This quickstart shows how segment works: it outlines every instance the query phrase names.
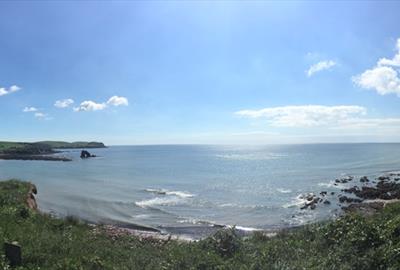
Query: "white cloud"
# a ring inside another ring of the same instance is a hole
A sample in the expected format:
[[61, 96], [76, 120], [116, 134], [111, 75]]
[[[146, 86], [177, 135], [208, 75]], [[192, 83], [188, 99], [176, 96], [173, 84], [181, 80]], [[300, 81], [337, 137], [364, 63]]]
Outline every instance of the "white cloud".
[[128, 99], [124, 97], [114, 96], [110, 98], [107, 102], [108, 105], [117, 106], [128, 106]]
[[397, 52], [393, 59], [382, 58], [377, 62], [378, 66], [393, 66], [400, 67], [400, 38], [398, 38], [396, 46]]
[[333, 60], [328, 60], [324, 61], [321, 61], [311, 66], [306, 72], [308, 77], [310, 77], [316, 73], [321, 71], [330, 69], [331, 68], [336, 65], [336, 61], [335, 63]]
[[363, 72], [363, 73], [352, 78], [353, 82], [360, 87], [367, 89], [371, 89], [375, 90], [378, 94], [382, 95], [391, 94], [397, 94], [400, 98], [400, 79], [398, 75], [398, 70], [394, 68], [400, 67], [400, 37], [397, 41], [397, 52], [393, 59], [382, 58], [377, 62], [376, 66]]
[[367, 70], [363, 73], [353, 78], [353, 81], [359, 86], [366, 89], [375, 89], [380, 95], [384, 95], [393, 93], [400, 96], [400, 80], [397, 71], [391, 67], [385, 66], [378, 66], [374, 68]]
[[107, 106], [107, 104], [105, 103], [97, 103], [93, 101], [83, 101], [79, 106], [74, 108], [74, 111], [78, 112], [79, 111], [96, 111], [105, 109]]
[[42, 112], [38, 109], [34, 107], [25, 107], [23, 110], [23, 112], [28, 113], [33, 113], [33, 116], [36, 118], [43, 120], [49, 120], [54, 119], [48, 115]]
[[266, 108], [258, 110], [243, 110], [236, 112], [237, 115], [252, 118], [266, 118], [272, 126], [281, 127], [311, 127], [322, 126], [337, 125], [339, 122], [352, 117], [365, 115], [367, 111], [364, 107], [358, 106], [333, 106], [311, 105], [306, 105], [302, 106], [289, 106]]
[[372, 134], [377, 134], [378, 131], [385, 132], [389, 132], [397, 135], [400, 130], [400, 118], [371, 118], [367, 116], [367, 110], [365, 107], [352, 105], [348, 106], [333, 106], [311, 105], [303, 106], [289, 106], [266, 108], [258, 110], [244, 110], [236, 112], [237, 115], [255, 119], [266, 119], [269, 125], [273, 127], [300, 128], [321, 128], [328, 129], [330, 133], [335, 131], [342, 132], [356, 131], [363, 135]]
[[103, 110], [107, 108], [109, 106], [128, 106], [128, 99], [124, 97], [114, 96], [110, 98], [109, 98], [107, 102], [99, 103], [93, 102], [95, 101], [85, 101], [81, 103], [78, 107], [73, 108], [74, 112], [85, 111], [94, 111]]
[[0, 96], [1, 96], [13, 93], [18, 91], [22, 89], [16, 85], [13, 85], [8, 88], [9, 89], [4, 88], [0, 88]]
[[23, 110], [23, 112], [34, 112], [38, 111], [38, 109], [34, 107], [25, 107]]
[[37, 118], [43, 118], [47, 116], [47, 115], [41, 112], [37, 112], [33, 115]]
[[57, 100], [54, 104], [55, 107], [60, 108], [66, 108], [73, 104], [74, 102], [74, 100], [72, 99], [65, 99], [61, 100]]
[[340, 126], [334, 127], [332, 128], [339, 129], [351, 129], [356, 130], [372, 128], [381, 128], [385, 127], [396, 128], [394, 127], [400, 128], [400, 118], [352, 118], [348, 119], [345, 119], [340, 122]]
[[41, 120], [50, 120], [54, 119], [47, 114], [41, 112], [37, 112], [34, 114], [35, 118], [37, 118]]

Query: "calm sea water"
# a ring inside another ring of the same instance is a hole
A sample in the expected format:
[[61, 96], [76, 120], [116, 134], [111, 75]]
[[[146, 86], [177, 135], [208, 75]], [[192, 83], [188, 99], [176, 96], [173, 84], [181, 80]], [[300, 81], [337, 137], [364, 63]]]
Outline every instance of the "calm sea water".
[[280, 227], [294, 226], [317, 220], [329, 218], [338, 214], [338, 206], [334, 197], [330, 198], [332, 205], [321, 205], [315, 210], [300, 210], [299, 206], [302, 202], [299, 195], [311, 192], [318, 193], [323, 190], [337, 192], [342, 187], [333, 185], [334, 179], [347, 175], [375, 177], [385, 172], [400, 170], [400, 144], [316, 144], [314, 145], [227, 146], [179, 145], [157, 146], [116, 146], [103, 149], [89, 150], [100, 157], [91, 159], [81, 160], [79, 156], [80, 150], [67, 150], [61, 154], [74, 158], [72, 162], [26, 161], [0, 161], [0, 179], [18, 178], [34, 182], [38, 188], [37, 200], [41, 210], [59, 215], [74, 215], [93, 222], [98, 222], [145, 225], [176, 233], [196, 234], [211, 224], [236, 225], [240, 228], [272, 229]]

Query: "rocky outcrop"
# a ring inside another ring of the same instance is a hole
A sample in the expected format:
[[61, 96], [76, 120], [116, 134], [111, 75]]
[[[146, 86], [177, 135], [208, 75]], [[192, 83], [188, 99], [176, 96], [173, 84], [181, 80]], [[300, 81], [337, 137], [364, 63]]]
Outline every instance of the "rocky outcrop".
[[[355, 177], [349, 176], [333, 180], [334, 185], [342, 184], [348, 187], [342, 189], [340, 193], [336, 196], [332, 197], [336, 193], [330, 192], [331, 199], [336, 201], [337, 205], [347, 212], [356, 212], [368, 215], [375, 212], [386, 205], [388, 203], [396, 201], [400, 201], [400, 183], [397, 182], [400, 180], [400, 173], [387, 173], [378, 177], [373, 181], [369, 180], [367, 176], [361, 177], [359, 181], [361, 184], [350, 186], [350, 183]], [[322, 201], [326, 206], [332, 203], [327, 200], [328, 192], [322, 191], [319, 198], [313, 194], [309, 194], [306, 196], [301, 197], [301, 199], [305, 199], [305, 204], [299, 208], [303, 210], [308, 209], [314, 210]]]
[[37, 193], [37, 189], [35, 185], [34, 184], [30, 184], [30, 187], [27, 196], [26, 202], [29, 208], [33, 210], [37, 210], [37, 203], [34, 195], [38, 194]]
[[85, 158], [96, 157], [96, 155], [93, 155], [88, 152], [89, 151], [83, 150], [81, 152], [80, 158], [85, 159]]
[[374, 214], [383, 208], [386, 205], [382, 202], [369, 202], [367, 203], [357, 203], [351, 204], [342, 208], [345, 212], [354, 213], [360, 214], [364, 216], [370, 216]]

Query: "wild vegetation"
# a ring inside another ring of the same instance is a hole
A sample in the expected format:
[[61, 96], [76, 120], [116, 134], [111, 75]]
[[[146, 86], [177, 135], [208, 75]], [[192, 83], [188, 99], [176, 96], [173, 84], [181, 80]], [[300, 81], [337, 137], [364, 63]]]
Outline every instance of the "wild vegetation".
[[[155, 239], [142, 239], [128, 235], [116, 237], [108, 235], [99, 226], [97, 229], [74, 218], [58, 219], [30, 210], [25, 203], [29, 187], [29, 183], [13, 180], [0, 182], [0, 241], [5, 242], [17, 241], [22, 247], [22, 265], [15, 269], [372, 269], [400, 269], [400, 203], [390, 204], [375, 215], [368, 217], [352, 214], [346, 215], [334, 221], [309, 225], [296, 229], [281, 232], [276, 236], [271, 238], [260, 232], [246, 238], [239, 237], [234, 230], [221, 230], [211, 237], [198, 242], [162, 241]], [[9, 269], [8, 262], [2, 250], [0, 255], [0, 269]]]
[[105, 148], [106, 146], [101, 142], [85, 142], [83, 141], [73, 142], [55, 141], [41, 141], [37, 143], [48, 145], [54, 149], [59, 149], [78, 148]]

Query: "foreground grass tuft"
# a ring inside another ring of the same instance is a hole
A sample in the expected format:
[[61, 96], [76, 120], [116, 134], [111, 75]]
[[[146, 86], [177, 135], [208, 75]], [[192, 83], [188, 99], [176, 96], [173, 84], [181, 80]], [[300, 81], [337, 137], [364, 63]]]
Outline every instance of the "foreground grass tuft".
[[[261, 233], [255, 233], [251, 238], [241, 238], [232, 230], [224, 230], [207, 239], [192, 243], [186, 243], [174, 241], [162, 242], [155, 240], [141, 240], [135, 237], [125, 236], [112, 238], [101, 232], [95, 233], [92, 227], [72, 217], [63, 220], [40, 214], [27, 208], [25, 201], [29, 187], [29, 183], [13, 180], [0, 182], [0, 245], [4, 242], [18, 241], [22, 248], [23, 265], [17, 269], [166, 269], [372, 269], [400, 269], [400, 204], [392, 204], [376, 215], [369, 218], [355, 215], [347, 215], [335, 221], [310, 225], [294, 230], [279, 233], [276, 237], [270, 238]], [[0, 253], [0, 269], [9, 269], [8, 263], [5, 258], [3, 249]]]

